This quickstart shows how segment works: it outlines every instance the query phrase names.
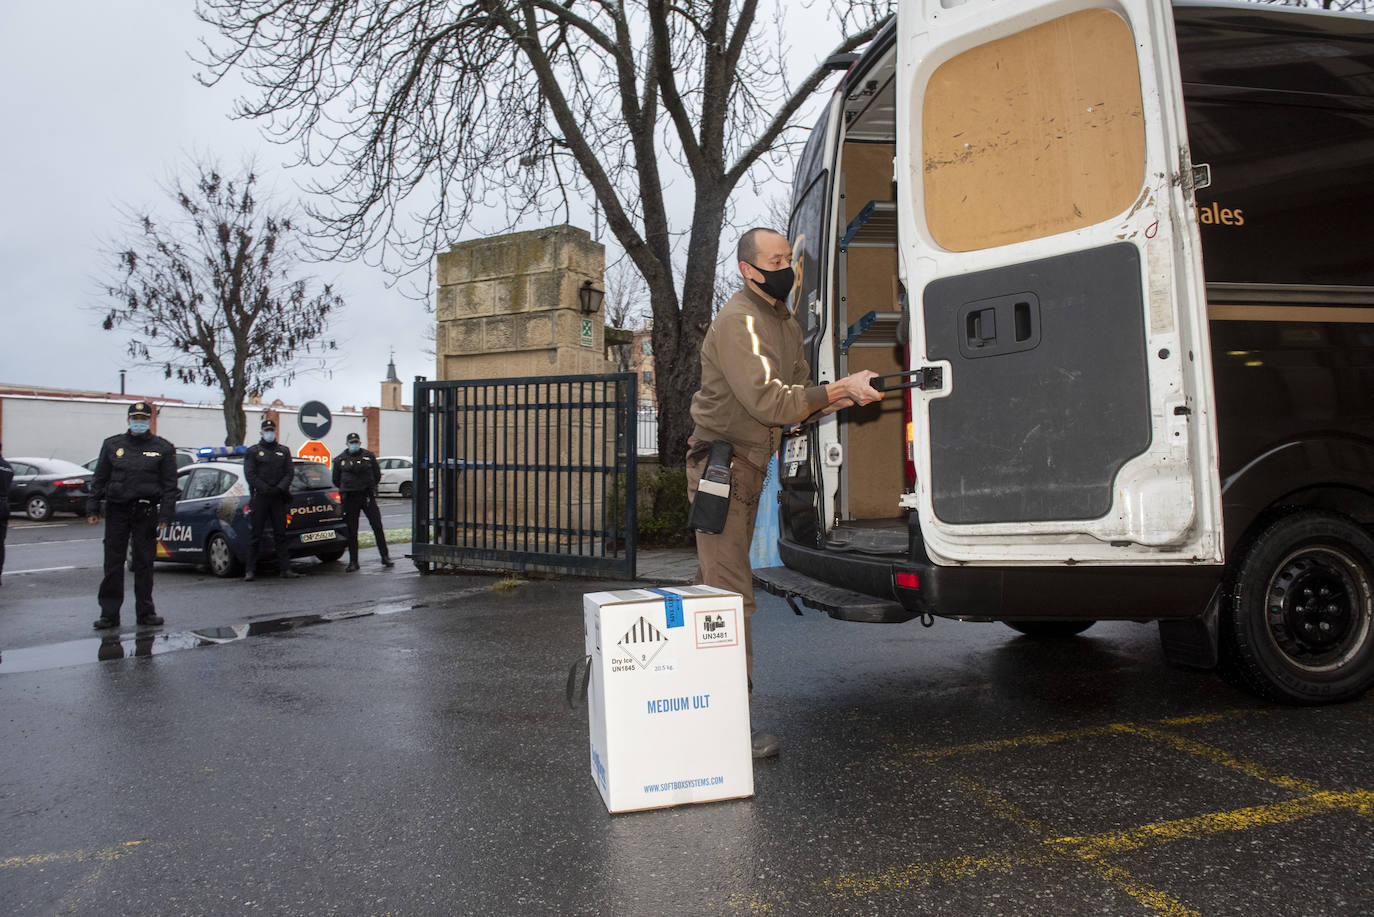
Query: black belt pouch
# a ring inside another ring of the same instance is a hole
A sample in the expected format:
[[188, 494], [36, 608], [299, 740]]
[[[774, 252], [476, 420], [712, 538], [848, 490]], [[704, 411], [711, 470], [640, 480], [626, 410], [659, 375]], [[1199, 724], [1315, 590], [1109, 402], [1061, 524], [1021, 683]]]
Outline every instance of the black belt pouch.
[[731, 487], [731, 463], [733, 455], [733, 446], [729, 441], [718, 440], [712, 442], [705, 469], [698, 485], [696, 494], [691, 507], [689, 522], [691, 528], [705, 534], [718, 534], [724, 529], [729, 508]]

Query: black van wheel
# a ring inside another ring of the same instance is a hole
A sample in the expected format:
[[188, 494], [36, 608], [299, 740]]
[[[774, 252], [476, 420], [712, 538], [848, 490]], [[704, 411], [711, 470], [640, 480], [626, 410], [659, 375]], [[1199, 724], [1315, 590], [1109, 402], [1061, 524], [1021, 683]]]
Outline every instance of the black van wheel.
[[1374, 540], [1350, 518], [1330, 511], [1306, 509], [1292, 512], [1271, 522], [1248, 547], [1237, 565], [1223, 656], [1223, 674], [1243, 688], [1273, 700], [1301, 704], [1331, 703], [1357, 697], [1374, 683]]
[[205, 556], [208, 568], [213, 575], [222, 578], [238, 575], [243, 567], [234, 555], [226, 538], [221, 534], [217, 532], [211, 535], [207, 543]]
[[1017, 620], [1004, 622], [1008, 626], [1027, 636], [1038, 639], [1057, 639], [1071, 637], [1083, 632], [1095, 624], [1095, 620], [1077, 621], [1063, 621]]

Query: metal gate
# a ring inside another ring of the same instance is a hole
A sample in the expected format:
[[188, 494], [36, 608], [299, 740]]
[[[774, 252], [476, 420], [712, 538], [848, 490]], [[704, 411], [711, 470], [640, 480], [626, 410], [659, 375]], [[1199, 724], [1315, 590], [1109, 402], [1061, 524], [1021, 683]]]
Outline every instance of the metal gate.
[[413, 557], [422, 572], [437, 564], [472, 569], [534, 571], [634, 579], [636, 559], [636, 462], [637, 381], [634, 373], [430, 382], [417, 376], [414, 391], [414, 436]]

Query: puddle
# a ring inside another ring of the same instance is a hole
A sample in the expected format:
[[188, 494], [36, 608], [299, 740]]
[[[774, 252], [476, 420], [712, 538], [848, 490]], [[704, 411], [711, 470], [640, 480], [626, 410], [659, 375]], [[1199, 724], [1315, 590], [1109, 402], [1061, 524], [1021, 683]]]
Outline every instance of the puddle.
[[226, 644], [257, 636], [284, 633], [315, 625], [362, 617], [393, 614], [428, 605], [423, 602], [391, 602], [368, 607], [348, 609], [319, 614], [305, 614], [237, 624], [171, 632], [149, 629], [113, 634], [33, 647], [0, 651], [0, 674], [38, 671], [136, 657], [151, 657], [176, 651]]

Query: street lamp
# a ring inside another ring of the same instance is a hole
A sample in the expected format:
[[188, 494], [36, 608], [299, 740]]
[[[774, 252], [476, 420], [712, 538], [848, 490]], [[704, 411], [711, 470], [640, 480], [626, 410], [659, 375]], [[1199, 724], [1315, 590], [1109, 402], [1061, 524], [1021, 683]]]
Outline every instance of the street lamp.
[[592, 281], [588, 278], [579, 289], [578, 293], [581, 312], [587, 315], [595, 314], [601, 307], [605, 294], [603, 290], [595, 289], [592, 285]]

